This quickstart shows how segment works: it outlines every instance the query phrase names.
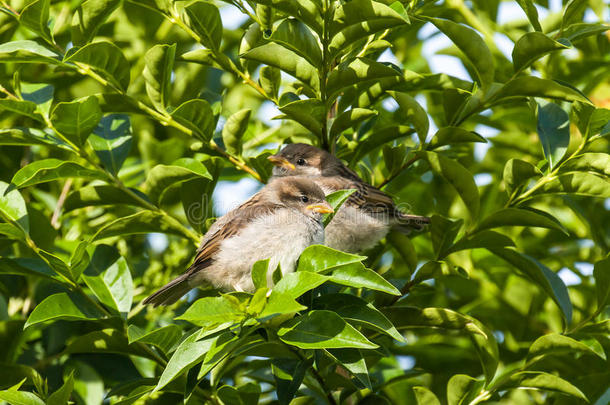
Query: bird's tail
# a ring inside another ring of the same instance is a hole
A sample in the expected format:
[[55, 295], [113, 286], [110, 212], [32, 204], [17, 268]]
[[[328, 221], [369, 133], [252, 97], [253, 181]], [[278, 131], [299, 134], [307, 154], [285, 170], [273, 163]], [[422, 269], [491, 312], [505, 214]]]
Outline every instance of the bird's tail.
[[189, 274], [185, 273], [170, 282], [148, 297], [143, 302], [143, 304], [153, 304], [154, 306], [165, 305], [171, 305], [187, 293], [193, 288], [189, 282]]
[[430, 223], [430, 218], [428, 217], [400, 213], [397, 217], [397, 221], [394, 225], [394, 228], [402, 233], [407, 235], [413, 231], [421, 231], [424, 227]]

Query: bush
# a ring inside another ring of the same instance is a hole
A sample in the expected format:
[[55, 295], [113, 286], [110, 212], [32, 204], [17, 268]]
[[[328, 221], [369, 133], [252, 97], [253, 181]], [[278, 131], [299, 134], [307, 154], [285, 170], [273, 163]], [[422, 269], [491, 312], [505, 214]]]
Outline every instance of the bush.
[[[606, 404], [610, 399], [609, 369], [610, 233], [610, 109], [610, 27], [600, 22], [609, 15], [603, 0], [567, 0], [560, 11], [547, 12], [548, 1], [453, 0], [439, 1], [234, 0], [224, 3], [159, 0], [87, 0], [83, 2], [2, 0], [0, 19], [0, 339], [0, 399], [12, 404], [189, 403], [473, 404], [485, 402], [531, 404]], [[281, 143], [310, 142], [335, 153], [368, 182], [380, 187], [413, 213], [432, 216], [428, 231], [408, 237], [394, 232], [362, 257], [314, 245], [302, 253], [297, 271], [266, 286], [264, 261], [253, 267], [257, 292], [220, 294], [207, 288], [193, 293], [173, 307], [154, 308], [139, 304], [148, 295], [188, 267], [202, 235], [220, 210], [229, 183], [245, 179], [267, 181], [271, 170], [266, 158]], [[461, 60], [466, 72], [433, 73], [425, 56], [441, 39], [443, 60]], [[520, 18], [507, 23], [498, 19], [512, 5]], [[274, 107], [281, 126], [267, 119]]]

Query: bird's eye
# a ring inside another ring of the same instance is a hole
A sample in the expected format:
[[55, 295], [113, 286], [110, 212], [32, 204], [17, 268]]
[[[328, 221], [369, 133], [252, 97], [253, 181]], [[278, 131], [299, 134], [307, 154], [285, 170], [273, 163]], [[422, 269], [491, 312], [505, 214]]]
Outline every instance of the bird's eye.
[[302, 158], [299, 158], [296, 163], [301, 166], [305, 165], [306, 161]]
[[305, 203], [309, 202], [309, 198], [308, 197], [303, 195], [303, 196], [300, 197], [301, 201], [304, 203]]

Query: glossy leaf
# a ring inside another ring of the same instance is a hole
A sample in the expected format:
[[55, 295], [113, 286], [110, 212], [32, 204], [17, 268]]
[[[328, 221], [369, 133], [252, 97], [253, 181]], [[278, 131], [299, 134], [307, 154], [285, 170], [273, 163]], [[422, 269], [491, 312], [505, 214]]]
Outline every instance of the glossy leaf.
[[413, 125], [418, 135], [421, 144], [425, 144], [429, 129], [429, 120], [426, 112], [414, 98], [404, 93], [394, 92], [388, 92], [398, 103], [402, 115], [406, 117], [406, 122]]
[[525, 226], [540, 227], [557, 230], [567, 234], [566, 230], [558, 220], [549, 214], [545, 212], [529, 208], [506, 208], [495, 212], [481, 221], [476, 230], [490, 229], [503, 226]]
[[[100, 185], [98, 186], [86, 186], [78, 189], [69, 194], [64, 203], [64, 208], [66, 212], [81, 208], [92, 206], [97, 206], [123, 204], [144, 207], [142, 200], [136, 198], [121, 189], [114, 186], [106, 185]], [[146, 201], [148, 197], [133, 188], [132, 192], [142, 198]]]
[[344, 265], [360, 262], [367, 257], [347, 253], [332, 249], [322, 245], [312, 245], [304, 250], [299, 259], [297, 271], [311, 271], [320, 272]]
[[169, 325], [147, 332], [146, 332], [135, 325], [129, 325], [127, 332], [127, 336], [130, 344], [136, 342], [140, 342], [153, 345], [159, 348], [162, 352], [167, 353], [172, 349], [182, 336], [182, 331], [177, 325]]
[[227, 120], [223, 128], [222, 133], [223, 142], [227, 151], [232, 154], [241, 155], [242, 151], [242, 139], [248, 127], [248, 123], [251, 113], [251, 109], [243, 109], [231, 115]]
[[164, 112], [169, 101], [171, 89], [171, 78], [176, 52], [176, 44], [171, 45], [157, 45], [148, 50], [145, 56], [145, 67], [142, 73], [146, 83], [146, 92], [154, 107], [159, 111]]
[[576, 340], [566, 336], [558, 334], [548, 334], [536, 339], [530, 347], [528, 351], [527, 360], [531, 361], [536, 358], [550, 355], [571, 354], [580, 353], [592, 355], [598, 355], [586, 345]]
[[372, 385], [370, 380], [367, 366], [360, 350], [356, 349], [330, 349], [325, 351], [338, 363], [344, 367], [366, 387], [372, 390]]
[[470, 172], [459, 163], [444, 156], [433, 152], [423, 152], [422, 155], [429, 163], [433, 171], [447, 180], [455, 189], [467, 208], [473, 218], [477, 217], [480, 205], [478, 189]]
[[76, 64], [79, 69], [84, 69], [88, 68], [93, 70], [99, 74], [110, 83], [121, 90], [125, 91], [129, 85], [130, 79], [130, 65], [120, 49], [115, 45], [109, 42], [102, 41], [86, 45], [67, 56], [63, 61]]
[[207, 141], [212, 137], [215, 125], [214, 115], [211, 107], [207, 101], [200, 99], [194, 99], [185, 102], [172, 112], [172, 118], [192, 131], [194, 135], [198, 137], [202, 140]]
[[280, 281], [273, 287], [273, 291], [285, 294], [293, 298], [296, 298], [326, 282], [329, 278], [318, 273], [303, 271], [298, 271], [300, 272], [291, 273], [284, 275]]
[[278, 331], [279, 338], [284, 342], [303, 349], [317, 349], [350, 348], [373, 349], [379, 347], [367, 339], [359, 332], [347, 323], [335, 313], [331, 311], [313, 310], [304, 315], [293, 319], [283, 324]]
[[538, 13], [536, 8], [532, 0], [516, 0], [516, 1], [525, 13], [530, 23], [536, 31], [542, 31], [542, 28], [539, 22], [538, 17]]
[[25, 328], [44, 322], [58, 320], [67, 320], [71, 321], [84, 320], [95, 320], [100, 319], [102, 315], [97, 308], [80, 297], [66, 293], [57, 293], [46, 298], [38, 304], [30, 314], [24, 327]]
[[154, 203], [158, 205], [162, 202], [164, 197], [171, 187], [175, 186], [187, 181], [195, 179], [204, 179], [213, 180], [206, 167], [200, 162], [191, 158], [183, 158], [176, 161], [171, 165], [157, 165], [150, 171], [146, 182], [147, 194]]
[[322, 137], [322, 120], [324, 120], [325, 107], [322, 102], [316, 99], [309, 99], [305, 100], [298, 100], [283, 105], [278, 109], [287, 115], [285, 116], [297, 122], [317, 136]]
[[19, 191], [8, 184], [0, 181], [0, 216], [6, 221], [14, 224], [27, 234], [29, 231], [29, 219], [25, 201]]
[[28, 4], [21, 12], [19, 16], [19, 20], [21, 24], [30, 30], [39, 35], [47, 42], [52, 43], [53, 41], [51, 32], [49, 26], [49, 19], [50, 15], [49, 11], [50, 7], [50, 0], [37, 0]]
[[341, 266], [335, 269], [330, 272], [330, 281], [339, 284], [357, 288], [365, 288], [383, 292], [393, 295], [400, 295], [400, 292], [390, 283], [381, 276], [372, 270], [367, 268], [361, 263], [354, 263], [347, 265]]
[[29, 164], [18, 171], [13, 177], [11, 184], [18, 188], [22, 188], [41, 183], [68, 178], [101, 179], [105, 179], [105, 175], [101, 172], [86, 168], [77, 163], [58, 159], [44, 159]]
[[493, 81], [494, 77], [494, 62], [491, 52], [481, 37], [473, 29], [445, 19], [434, 18], [430, 20], [439, 30], [449, 37], [454, 44], [462, 51], [468, 60], [473, 66], [483, 89], [487, 89]]
[[331, 222], [334, 217], [341, 207], [352, 194], [356, 192], [356, 189], [350, 189], [348, 190], [339, 190], [331, 193], [325, 196], [326, 201], [330, 204], [334, 211], [333, 213], [325, 214], [323, 221], [325, 228]]
[[334, 99], [343, 90], [351, 86], [360, 85], [372, 84], [383, 78], [400, 78], [401, 73], [393, 68], [376, 61], [365, 58], [356, 58], [345, 61], [336, 67], [330, 74], [327, 81], [326, 88], [329, 98]]
[[94, 38], [100, 27], [120, 4], [120, 0], [87, 0], [80, 4], [72, 18], [71, 31], [72, 42], [77, 46], [81, 46], [89, 42]]
[[530, 163], [520, 159], [513, 158], [506, 162], [503, 173], [503, 178], [509, 193], [513, 192], [519, 187], [525, 184], [527, 180], [537, 176], [542, 176], [542, 172], [536, 167]]
[[537, 132], [543, 148], [544, 154], [547, 159], [551, 170], [558, 164], [566, 153], [570, 140], [570, 126], [569, 115], [558, 105], [552, 102], [544, 105], [538, 104], [537, 113]]
[[606, 198], [610, 198], [610, 181], [606, 178], [586, 172], [571, 172], [573, 173], [560, 174], [544, 184], [531, 195], [552, 194], [570, 194]]
[[331, 126], [329, 134], [333, 138], [337, 137], [343, 132], [349, 129], [354, 127], [364, 121], [368, 119], [377, 115], [377, 111], [361, 108], [354, 108], [347, 111], [340, 113], [334, 120]]
[[200, 326], [204, 326], [215, 323], [234, 322], [238, 322], [244, 318], [245, 314], [242, 308], [233, 300], [225, 296], [218, 297], [207, 297], [199, 299], [192, 304], [187, 311], [176, 319], [185, 320]]
[[461, 374], [457, 374], [450, 379], [447, 385], [447, 400], [449, 405], [457, 405], [470, 403], [478, 394], [483, 389], [483, 382], [466, 375]]
[[541, 263], [528, 256], [507, 248], [500, 249], [488, 249], [494, 254], [500, 257], [517, 268], [524, 274], [538, 285], [560, 308], [565, 319], [568, 324], [572, 321], [572, 304], [566, 286], [559, 276]]
[[512, 54], [514, 70], [517, 72], [521, 71], [529, 66], [543, 56], [551, 52], [568, 48], [570, 47], [554, 40], [540, 32], [531, 32], [523, 35], [515, 44]]
[[64, 382], [62, 386], [56, 391], [51, 394], [47, 399], [47, 405], [62, 405], [68, 403], [72, 393], [74, 385], [74, 379], [73, 374], [70, 374], [68, 378]]
[[417, 386], [412, 388], [416, 398], [416, 405], [442, 405], [434, 393], [428, 389], [424, 387]]
[[556, 392], [568, 395], [587, 401], [586, 396], [576, 387], [569, 382], [552, 374], [538, 371], [528, 371], [515, 374], [512, 380], [515, 386], [522, 388], [535, 389], [552, 392]]
[[468, 131], [458, 127], [450, 127], [452, 126], [439, 129], [431, 140], [430, 143], [430, 148], [433, 149], [447, 145], [466, 143], [487, 143], [487, 140], [476, 132]]
[[47, 63], [58, 64], [61, 56], [32, 40], [17, 40], [19, 41], [6, 42], [0, 45], [0, 62], [40, 63]]
[[69, 141], [78, 146], [84, 146], [88, 137], [97, 126], [102, 118], [102, 112], [99, 105], [98, 99], [94, 97], [88, 97], [84, 99], [71, 102], [58, 103], [53, 110], [50, 118], [54, 128], [67, 138]]
[[119, 218], [102, 227], [92, 238], [93, 241], [101, 240], [107, 238], [116, 236], [151, 233], [158, 232], [178, 235], [184, 237], [183, 229], [173, 218], [156, 212], [143, 210], [135, 214]]
[[191, 27], [200, 37], [201, 42], [209, 49], [217, 50], [220, 46], [222, 38], [222, 34], [223, 28], [219, 10], [214, 4], [202, 1], [196, 1], [185, 8], [185, 11], [189, 18]]
[[98, 245], [93, 253], [89, 264], [82, 274], [82, 278], [99, 300], [103, 304], [115, 310], [125, 318], [131, 308], [133, 297], [133, 283], [129, 267], [126, 260], [119, 253], [116, 248], [106, 245]]
[[576, 171], [583, 172], [587, 172], [603, 176], [610, 177], [610, 155], [603, 153], [595, 153], [585, 153], [567, 161], [561, 166], [560, 172], [565, 173]]
[[285, 19], [272, 33], [270, 40], [288, 49], [307, 60], [313, 66], [320, 66], [322, 62], [322, 52], [318, 42], [309, 29], [305, 24], [295, 19]]
[[610, 257], [602, 260], [595, 263], [593, 274], [595, 278], [595, 284], [597, 296], [597, 300], [598, 312], [602, 312], [606, 305], [610, 304]]
[[117, 175], [129, 153], [132, 143], [131, 124], [130, 119], [127, 115], [117, 114], [111, 114], [102, 118], [100, 123], [89, 138], [89, 142], [97, 155], [104, 165], [112, 174]]
[[516, 97], [538, 97], [562, 100], [567, 101], [578, 101], [590, 103], [580, 92], [570, 87], [563, 85], [551, 80], [530, 76], [519, 76], [503, 85], [501, 89], [493, 96], [493, 100], [501, 100], [505, 98]]

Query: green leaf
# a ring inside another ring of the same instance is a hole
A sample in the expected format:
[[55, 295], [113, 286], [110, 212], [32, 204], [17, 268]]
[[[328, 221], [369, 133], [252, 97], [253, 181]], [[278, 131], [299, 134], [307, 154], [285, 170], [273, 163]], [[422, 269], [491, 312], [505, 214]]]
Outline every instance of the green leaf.
[[281, 72], [278, 68], [271, 66], [264, 66], [260, 68], [259, 75], [259, 83], [267, 95], [275, 99], [278, 97], [279, 91], [281, 84]]
[[542, 28], [539, 22], [538, 17], [538, 13], [536, 8], [532, 0], [516, 0], [516, 1], [525, 13], [529, 21], [535, 30], [541, 32]]
[[351, 195], [357, 191], [356, 189], [350, 189], [348, 190], [339, 190], [331, 193], [325, 196], [326, 201], [330, 204], [334, 211], [333, 213], [325, 214], [324, 216], [323, 223], [325, 227], [329, 224], [344, 203]]
[[0, 400], [6, 401], [12, 405], [45, 405], [45, 402], [41, 398], [34, 394], [34, 393], [10, 389], [6, 390], [0, 391]]
[[438, 399], [434, 393], [428, 389], [424, 387], [417, 386], [412, 388], [416, 399], [416, 405], [442, 405]]
[[27, 5], [21, 12], [19, 16], [19, 23], [42, 37], [46, 41], [49, 43], [53, 43], [53, 38], [49, 26], [49, 18], [50, 0], [37, 0]]
[[335, 57], [340, 53], [346, 50], [357, 40], [387, 29], [409, 23], [408, 17], [404, 14], [399, 13], [382, 3], [369, 0], [355, 0], [341, 4], [334, 12], [332, 24], [330, 24], [329, 36], [331, 37], [331, 41], [328, 47], [331, 57]]
[[192, 131], [194, 135], [198, 136], [203, 141], [209, 141], [213, 135], [215, 124], [214, 114], [211, 107], [208, 102], [202, 99], [194, 99], [185, 102], [172, 112], [172, 118]]
[[207, 326], [211, 324], [229, 322], [240, 322], [246, 315], [243, 308], [232, 299], [227, 296], [220, 296], [218, 297], [205, 297], [196, 301], [180, 316], [175, 319], [185, 320], [199, 326]]
[[219, 50], [222, 39], [223, 28], [219, 10], [214, 4], [202, 1], [196, 1], [185, 8], [185, 11], [189, 19], [190, 26], [199, 36], [202, 43], [208, 48], [214, 50]]
[[561, 279], [558, 275], [536, 260], [528, 256], [511, 249], [503, 248], [498, 249], [493, 248], [489, 251], [498, 256], [514, 266], [533, 281], [545, 291], [549, 296], [558, 306], [562, 312], [567, 324], [571, 323], [572, 315], [572, 305], [567, 288]]
[[[92, 206], [113, 205], [126, 204], [146, 208], [142, 201], [137, 199], [124, 191], [114, 186], [106, 185], [98, 186], [87, 186], [79, 188], [68, 195], [64, 203], [64, 210], [67, 212], [75, 209]], [[147, 201], [147, 197], [142, 193], [132, 188], [132, 192]]]
[[126, 260], [119, 253], [116, 248], [106, 245], [97, 245], [89, 264], [82, 274], [82, 278], [98, 299], [105, 305], [119, 312], [123, 318], [126, 318], [127, 314], [131, 308], [133, 297], [133, 284], [129, 267]]
[[270, 259], [263, 259], [265, 260], [260, 260], [254, 263], [251, 270], [251, 277], [254, 285], [256, 289], [264, 288], [268, 288], [268, 282], [267, 277], [269, 266]]
[[297, 122], [317, 136], [322, 137], [322, 122], [325, 118], [325, 108], [323, 103], [317, 99], [308, 99], [294, 101], [283, 105], [278, 109], [287, 115], [285, 116]]
[[367, 388], [372, 390], [372, 387], [367, 366], [361, 351], [358, 349], [328, 349], [326, 351], [336, 362], [344, 367]]
[[91, 41], [95, 36], [100, 27], [117, 8], [121, 4], [121, 0], [87, 0], [80, 4], [73, 16], [71, 24], [71, 34], [72, 42], [77, 46], [81, 46]]
[[561, 174], [544, 183], [544, 184], [530, 195], [533, 196], [544, 194], [570, 194], [606, 198], [610, 198], [610, 182], [607, 178], [586, 172], [572, 172], [574, 173]]
[[442, 146], [463, 143], [487, 143], [487, 140], [483, 137], [475, 132], [470, 131], [457, 127], [448, 126], [439, 129], [429, 143], [431, 150]]
[[283, 324], [278, 331], [279, 338], [285, 343], [304, 349], [354, 348], [369, 349], [377, 348], [378, 346], [367, 339], [359, 332], [354, 328], [348, 324], [338, 315], [332, 311], [314, 310], [302, 316], [297, 317]]
[[191, 368], [202, 360], [215, 342], [218, 336], [217, 334], [213, 334], [199, 341], [199, 331], [197, 330], [182, 341], [170, 359], [161, 376], [153, 392], [159, 391], [176, 378], [185, 373]]
[[74, 378], [72, 372], [66, 380], [65, 380], [63, 385], [56, 391], [50, 395], [47, 399], [47, 405], [64, 405], [68, 403], [72, 393], [74, 386]]
[[6, 183], [0, 181], [0, 215], [6, 222], [13, 223], [21, 229], [25, 234], [29, 233], [29, 219], [25, 201], [18, 190]]
[[406, 118], [406, 122], [400, 122], [403, 123], [411, 123], [418, 135], [421, 144], [425, 144], [429, 129], [429, 120], [426, 112], [414, 98], [404, 93], [391, 91], [387, 93], [396, 100], [399, 106], [399, 109]]
[[247, 405], [257, 405], [259, 398], [261, 389], [259, 385], [254, 383], [248, 383], [237, 388], [228, 385], [224, 385], [217, 389], [217, 394], [218, 396], [224, 404]]
[[405, 341], [404, 337], [400, 334], [388, 318], [375, 308], [373, 304], [366, 301], [351, 294], [336, 293], [334, 294], [326, 294], [315, 299], [316, 308], [332, 310], [349, 322], [387, 335], [401, 342]]
[[134, 214], [119, 218], [104, 226], [92, 237], [91, 241], [96, 241], [111, 237], [136, 234], [142, 234], [160, 232], [162, 233], [173, 234], [184, 237], [184, 228], [174, 219], [158, 212], [144, 210]]
[[227, 152], [240, 156], [242, 152], [242, 139], [248, 127], [248, 122], [251, 115], [251, 109], [243, 109], [231, 115], [227, 120], [222, 131], [222, 138]]
[[321, 274], [307, 271], [301, 271], [293, 273], [285, 274], [279, 282], [273, 287], [273, 291], [285, 294], [293, 298], [297, 298], [306, 292], [311, 290], [319, 286], [328, 280], [330, 278]]
[[130, 346], [124, 332], [114, 329], [103, 329], [94, 331], [78, 337], [69, 343], [64, 352], [66, 354], [95, 353], [110, 353], [126, 355], [133, 355], [149, 359], [154, 360], [156, 356], [136, 345]]
[[4, 110], [14, 112], [21, 115], [31, 118], [35, 120], [42, 120], [42, 118], [37, 110], [37, 106], [34, 102], [30, 101], [21, 100], [5, 99], [0, 99], [0, 111]]
[[544, 154], [547, 159], [551, 171], [561, 160], [567, 151], [570, 140], [570, 126], [569, 115], [557, 104], [550, 102], [544, 105], [538, 104], [537, 109], [537, 132], [543, 148]]
[[431, 22], [453, 42], [464, 54], [474, 68], [478, 78], [484, 91], [489, 88], [494, 79], [494, 61], [491, 52], [479, 34], [471, 28], [448, 20], [436, 18], [431, 18]]
[[242, 338], [229, 331], [224, 331], [215, 340], [204, 358], [199, 372], [197, 376], [198, 380], [202, 379], [222, 361], [237, 347], [243, 344], [248, 337], [246, 336]]
[[136, 342], [140, 342], [158, 347], [163, 353], [167, 354], [181, 338], [182, 334], [181, 328], [172, 324], [146, 332], [135, 325], [128, 325], [127, 334], [129, 344]]
[[555, 218], [546, 212], [530, 208], [506, 208], [495, 212], [482, 220], [477, 228], [478, 231], [504, 226], [526, 226], [539, 227], [557, 230], [562, 232], [567, 235], [568, 233], [561, 223]]
[[309, 63], [306, 59], [299, 56], [295, 53], [278, 44], [272, 43], [268, 43], [252, 49], [239, 56], [242, 58], [257, 61], [280, 69], [301, 81], [315, 91], [320, 91], [319, 79], [317, 69]]
[[421, 152], [422, 157], [428, 161], [433, 171], [447, 180], [455, 189], [473, 218], [477, 218], [479, 210], [480, 202], [478, 189], [470, 172], [459, 163], [442, 155], [432, 152]]
[[300, 304], [288, 294], [281, 293], [278, 291], [272, 290], [267, 302], [261, 313], [258, 316], [258, 318], [268, 318], [277, 315], [292, 314], [306, 309], [308, 308]]
[[277, 389], [278, 401], [280, 405], [287, 405], [295, 403], [293, 398], [301, 385], [308, 370], [310, 370], [313, 364], [313, 358], [307, 358], [299, 360], [289, 359], [283, 359], [282, 358], [272, 360], [271, 365], [271, 369]]
[[343, 132], [351, 128], [353, 128], [357, 125], [366, 120], [377, 115], [377, 111], [373, 110], [361, 108], [353, 108], [338, 114], [332, 123], [329, 134], [333, 140]]
[[[418, 262], [418, 256], [412, 241], [408, 237], [402, 233], [398, 231], [392, 231], [387, 235], [386, 239], [399, 254], [408, 268], [409, 273], [404, 275], [406, 278], [410, 278], [410, 276], [415, 270], [417, 266]], [[395, 268], [393, 271], [396, 272]]]
[[63, 135], [71, 142], [79, 147], [84, 145], [91, 132], [95, 129], [102, 118], [102, 113], [97, 97], [89, 97], [71, 102], [64, 102], [58, 103], [52, 112], [50, 118], [55, 129]]
[[551, 80], [530, 76], [520, 76], [509, 81], [500, 88], [498, 92], [493, 95], [493, 100], [497, 102], [503, 99], [513, 97], [538, 97], [562, 100], [567, 101], [580, 101], [589, 104], [591, 103], [578, 91]]
[[59, 55], [34, 41], [28, 40], [17, 40], [19, 41], [6, 42], [0, 45], [0, 62], [38, 63], [44, 63], [59, 64], [61, 59]]
[[512, 54], [513, 64], [515, 72], [520, 72], [545, 55], [554, 51], [571, 48], [571, 47], [552, 39], [541, 32], [531, 32], [523, 35], [515, 44]]
[[597, 300], [598, 312], [601, 313], [606, 306], [606, 305], [610, 304], [610, 258], [606, 258], [595, 263], [594, 268], [593, 274], [595, 279], [595, 284], [597, 296]]
[[297, 18], [309, 26], [312, 30], [322, 36], [322, 6], [319, 0], [301, 0], [297, 1], [291, 0], [257, 0], [256, 3], [269, 6], [278, 11], [285, 13], [290, 16]]
[[374, 271], [365, 267], [362, 263], [352, 263], [352, 264], [340, 266], [330, 272], [330, 281], [339, 284], [357, 288], [365, 288], [383, 292], [393, 295], [399, 296], [401, 295], [399, 290], [381, 276]]
[[311, 245], [303, 251], [298, 261], [297, 271], [311, 271], [320, 272], [348, 264], [360, 262], [367, 257], [342, 252], [322, 245]]
[[563, 33], [563, 37], [567, 39], [572, 42], [574, 42], [589, 36], [597, 35], [603, 32], [610, 30], [610, 25], [597, 23], [575, 23], [564, 29]]
[[524, 389], [534, 389], [565, 394], [581, 399], [588, 402], [586, 396], [576, 387], [567, 381], [554, 375], [538, 371], [527, 371], [523, 372], [520, 372], [514, 375], [508, 385]]
[[115, 45], [109, 42], [102, 41], [86, 45], [67, 56], [63, 61], [73, 63], [80, 69], [90, 68], [100, 75], [112, 85], [125, 92], [130, 83], [130, 65], [120, 49]]
[[606, 153], [586, 153], [566, 161], [560, 169], [560, 173], [565, 173], [577, 171], [578, 172], [587, 172], [605, 177], [610, 177], [610, 155]]
[[484, 386], [484, 382], [473, 378], [467, 375], [458, 374], [451, 377], [447, 385], [447, 399], [448, 405], [461, 405], [470, 403], [480, 392]]
[[273, 32], [269, 39], [274, 42], [277, 43], [304, 58], [312, 65], [316, 67], [320, 67], [322, 62], [322, 52], [317, 40], [306, 25], [298, 20], [294, 19], [285, 19]]
[[569, 26], [572, 22], [579, 21], [582, 19], [589, 2], [588, 0], [570, 0], [566, 6], [563, 16], [561, 27], [562, 28]]
[[389, 78], [402, 80], [400, 72], [393, 68], [379, 62], [365, 58], [355, 58], [347, 60], [339, 65], [332, 71], [328, 77], [326, 88], [327, 94], [329, 99], [333, 100], [343, 91], [347, 88], [356, 85], [362, 85], [368, 87], [381, 79]]
[[485, 230], [466, 238], [460, 240], [448, 249], [447, 254], [453, 253], [459, 251], [468, 249], [485, 248], [515, 247], [515, 244], [511, 238], [497, 232]]
[[112, 174], [117, 175], [121, 167], [128, 155], [131, 148], [132, 141], [131, 124], [129, 116], [122, 114], [111, 114], [102, 118], [100, 123], [89, 138], [89, 142], [96, 154], [104, 165]]
[[550, 355], [582, 353], [597, 356], [597, 354], [590, 348], [586, 345], [574, 339], [563, 335], [553, 333], [542, 336], [534, 341], [528, 350], [527, 361], [530, 362], [536, 358]]
[[172, 163], [174, 164], [168, 166], [164, 165], [158, 165], [151, 169], [146, 182], [147, 194], [156, 205], [160, 205], [164, 197], [170, 189], [172, 187], [193, 179], [207, 179], [211, 181], [212, 177], [205, 166], [200, 162], [192, 158], [182, 158]]
[[12, 178], [11, 184], [18, 188], [22, 188], [41, 183], [68, 178], [101, 179], [107, 178], [102, 172], [85, 168], [79, 164], [74, 162], [57, 159], [44, 159], [33, 162], [19, 170]]
[[159, 44], [149, 49], [144, 57], [145, 67], [142, 74], [146, 84], [146, 92], [153, 105], [158, 111], [165, 112], [168, 104], [171, 91], [171, 76], [174, 64], [176, 49], [176, 44], [170, 45], [165, 45]]
[[82, 297], [66, 293], [57, 293], [46, 298], [35, 307], [29, 316], [24, 326], [26, 328], [43, 322], [59, 320], [79, 321], [80, 320], [95, 320], [100, 319], [102, 315], [97, 308], [87, 301], [85, 301]]
[[536, 167], [530, 163], [520, 159], [513, 158], [508, 161], [507, 162], [504, 168], [503, 175], [503, 179], [506, 185], [508, 193], [511, 194], [519, 187], [525, 184], [531, 177], [542, 176], [542, 172]]
[[[46, 83], [25, 83], [21, 82], [19, 91], [21, 98], [27, 102], [32, 102], [36, 104], [36, 112], [48, 117], [54, 95], [54, 86]], [[38, 119], [38, 117], [34, 115], [33, 119]]]

